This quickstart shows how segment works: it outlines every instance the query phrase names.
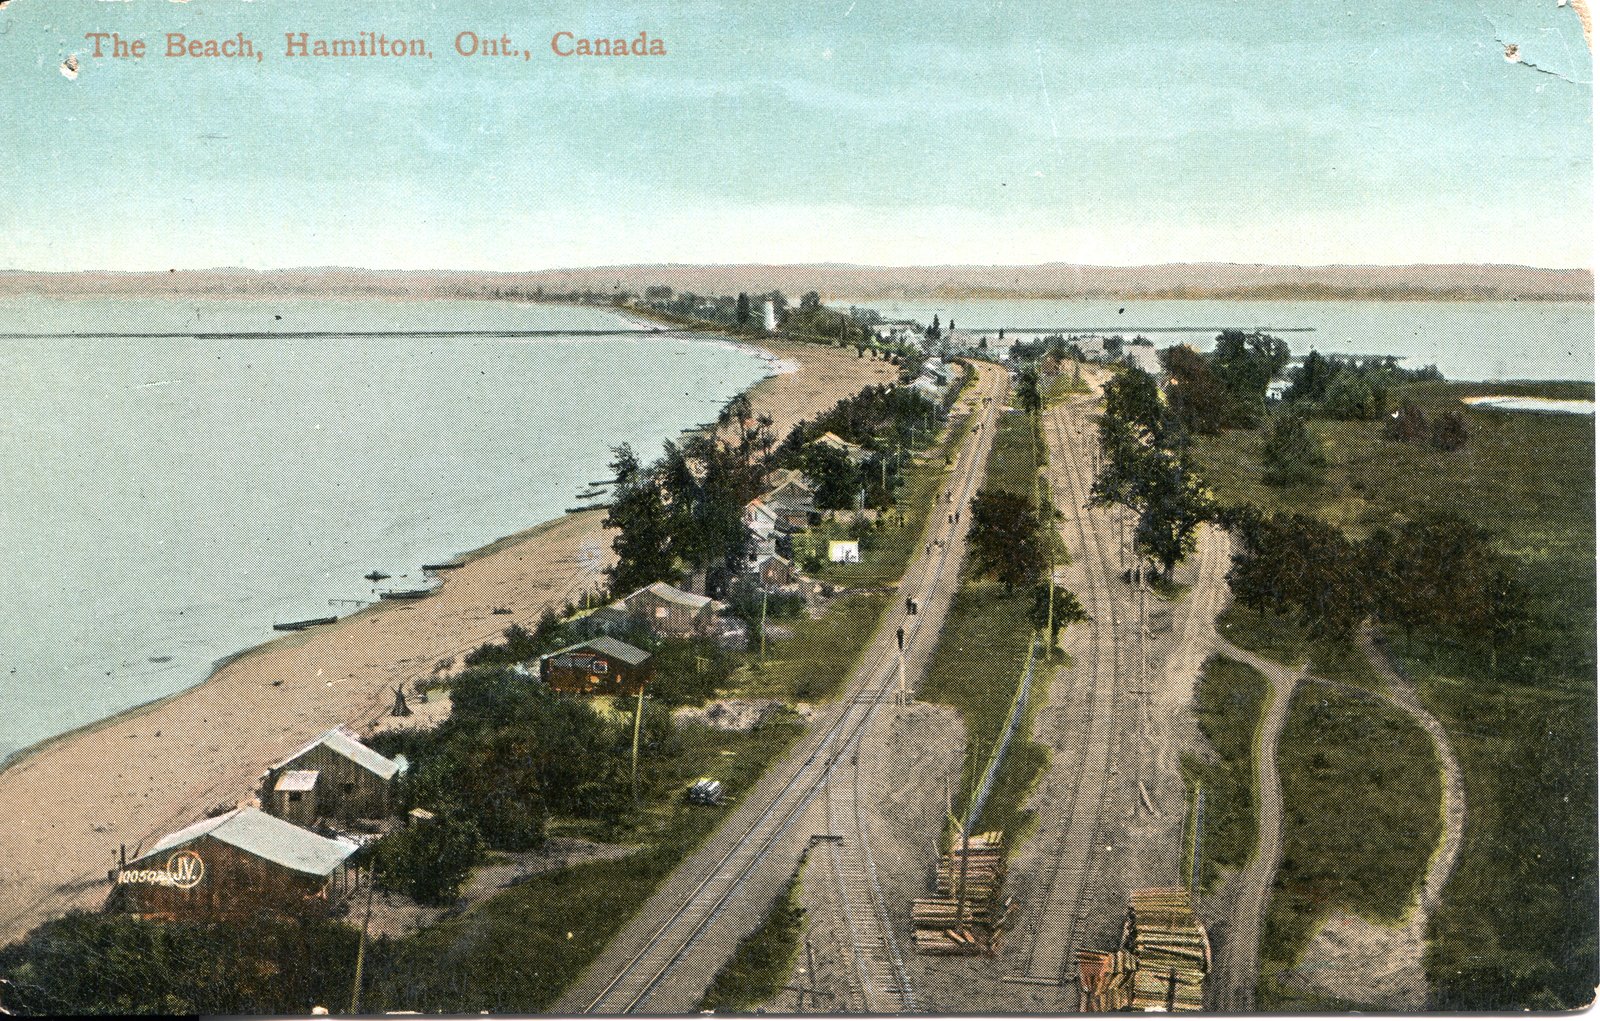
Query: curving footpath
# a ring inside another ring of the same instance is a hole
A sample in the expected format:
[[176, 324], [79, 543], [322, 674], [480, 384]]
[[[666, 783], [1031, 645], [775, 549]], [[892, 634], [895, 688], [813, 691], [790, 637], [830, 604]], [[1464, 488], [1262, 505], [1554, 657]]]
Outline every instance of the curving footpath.
[[1218, 636], [1216, 644], [1219, 653], [1242, 662], [1261, 672], [1270, 681], [1271, 697], [1265, 709], [1255, 749], [1254, 761], [1257, 791], [1257, 844], [1253, 855], [1236, 878], [1236, 891], [1222, 941], [1217, 951], [1212, 974], [1218, 1012], [1240, 1013], [1253, 1011], [1259, 963], [1260, 932], [1274, 878], [1282, 857], [1282, 792], [1277, 767], [1277, 747], [1295, 684], [1305, 677], [1304, 669], [1295, 670], [1240, 648]]

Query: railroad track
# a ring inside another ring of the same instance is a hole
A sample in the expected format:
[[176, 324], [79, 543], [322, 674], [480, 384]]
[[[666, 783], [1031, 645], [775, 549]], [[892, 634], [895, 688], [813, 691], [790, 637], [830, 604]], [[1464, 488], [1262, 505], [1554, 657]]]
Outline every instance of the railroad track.
[[891, 922], [872, 856], [869, 828], [862, 812], [860, 765], [861, 740], [851, 746], [848, 769], [840, 769], [844, 776], [830, 775], [826, 787], [826, 815], [829, 834], [841, 834], [837, 824], [843, 821], [852, 829], [842, 840], [829, 842], [830, 869], [837, 889], [850, 943], [851, 971], [849, 986], [851, 995], [850, 1012], [880, 1014], [915, 1011], [919, 1009]]
[[[586, 1013], [623, 1014], [647, 1007], [664, 1013], [662, 1006], [646, 1004], [670, 979], [813, 802], [836, 771], [857, 770], [859, 745], [877, 707], [899, 685], [898, 654], [892, 611], [869, 644], [850, 694], [835, 701], [820, 723], [820, 736], [802, 746], [803, 759], [784, 777], [781, 787], [751, 820], [599, 992], [580, 1006]], [[858, 797], [849, 814], [856, 838], [837, 875], [851, 891], [841, 898], [851, 928], [863, 946], [881, 945], [889, 966], [887, 975], [863, 982], [862, 998], [891, 995], [915, 1003], [896, 948], [865, 834]], [[1005, 392], [994, 385], [1006, 377], [993, 374], [978, 386], [978, 395], [995, 397], [987, 409], [980, 402], [973, 416], [979, 426], [969, 429], [951, 473], [961, 480], [958, 506], [964, 506], [977, 486]], [[915, 557], [898, 593], [925, 608], [952, 563], [960, 565], [960, 525], [948, 525], [931, 512], [927, 535], [942, 537], [934, 555]], [[937, 635], [943, 614], [921, 612], [905, 619], [907, 647], [925, 630]], [[864, 964], [857, 975], [874, 976], [881, 970]]]
[[[1074, 967], [1092, 905], [1093, 879], [1099, 861], [1098, 838], [1116, 757], [1118, 680], [1121, 670], [1118, 599], [1109, 578], [1113, 577], [1112, 559], [1098, 530], [1087, 519], [1090, 484], [1081, 457], [1066, 456], [1063, 475], [1085, 569], [1091, 637], [1084, 673], [1088, 682], [1073, 729], [1079, 741], [1070, 794], [1054, 834], [1044, 886], [1021, 976], [1026, 981], [1062, 984], [1075, 980]], [[1089, 417], [1074, 415], [1069, 425], [1065, 407], [1048, 412], [1044, 418], [1057, 451], [1066, 452], [1071, 441], [1069, 429], [1090, 429]]]

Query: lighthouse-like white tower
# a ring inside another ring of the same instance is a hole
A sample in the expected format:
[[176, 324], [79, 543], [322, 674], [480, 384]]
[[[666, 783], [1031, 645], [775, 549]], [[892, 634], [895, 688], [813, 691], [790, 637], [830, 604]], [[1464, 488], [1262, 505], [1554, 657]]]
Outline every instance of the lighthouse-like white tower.
[[775, 332], [777, 328], [776, 307], [773, 299], [769, 298], [765, 300], [763, 316], [763, 329], [768, 332]]

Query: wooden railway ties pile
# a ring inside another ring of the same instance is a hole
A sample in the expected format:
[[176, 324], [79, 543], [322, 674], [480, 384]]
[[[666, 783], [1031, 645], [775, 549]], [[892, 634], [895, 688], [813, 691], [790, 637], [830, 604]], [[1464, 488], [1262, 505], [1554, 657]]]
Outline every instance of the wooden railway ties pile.
[[1207, 933], [1194, 914], [1187, 889], [1180, 887], [1135, 889], [1130, 895], [1121, 948], [1111, 952], [1079, 951], [1077, 957], [1080, 985], [1080, 1009], [1090, 1012], [1125, 1010], [1197, 1011], [1203, 1008], [1203, 982], [1212, 962]]
[[1006, 866], [1002, 834], [993, 832], [965, 838], [941, 858], [934, 896], [913, 901], [912, 912], [916, 948], [919, 953], [957, 955], [994, 954], [1000, 946], [1014, 903], [1010, 897], [1001, 898]]

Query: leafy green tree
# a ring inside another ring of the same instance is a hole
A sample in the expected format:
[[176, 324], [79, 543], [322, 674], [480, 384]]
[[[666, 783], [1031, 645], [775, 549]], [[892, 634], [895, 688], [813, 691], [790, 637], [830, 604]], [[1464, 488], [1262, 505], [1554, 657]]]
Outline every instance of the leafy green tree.
[[375, 878], [380, 888], [404, 893], [421, 904], [445, 906], [453, 903], [481, 853], [482, 838], [474, 822], [455, 811], [446, 810], [427, 820], [389, 834], [376, 844], [373, 859]]
[[671, 579], [675, 576], [668, 511], [655, 484], [650, 480], [637, 478], [631, 483], [617, 485], [615, 498], [604, 520], [605, 527], [619, 530], [611, 545], [618, 559], [607, 571], [612, 592], [626, 593], [653, 582]]
[[1160, 445], [1163, 438], [1163, 421], [1165, 412], [1159, 390], [1153, 378], [1146, 373], [1125, 368], [1116, 371], [1105, 387], [1105, 417], [1124, 424], [1136, 440]]
[[1200, 478], [1188, 469], [1182, 457], [1157, 449], [1140, 461], [1140, 470], [1135, 479], [1134, 501], [1138, 516], [1134, 531], [1135, 546], [1160, 564], [1164, 576], [1170, 579], [1176, 564], [1196, 547], [1198, 528], [1209, 519], [1213, 510], [1213, 503]]
[[816, 486], [815, 504], [820, 509], [846, 509], [854, 507], [862, 482], [858, 469], [843, 451], [825, 444], [811, 443], [803, 449], [802, 462], [804, 473]]
[[751, 306], [749, 297], [746, 293], [740, 292], [737, 297], [737, 301], [735, 317], [736, 325], [743, 327], [748, 325], [751, 317]]
[[972, 522], [968, 534], [971, 560], [980, 573], [994, 577], [1001, 582], [1008, 595], [1019, 585], [1028, 583], [1038, 578], [1045, 568], [1046, 560], [1042, 541], [1040, 520], [1032, 499], [1006, 491], [981, 489], [974, 498], [971, 509]]
[[1233, 413], [1229, 424], [1234, 427], [1253, 427], [1265, 413], [1265, 395], [1271, 380], [1287, 366], [1290, 357], [1287, 344], [1282, 340], [1263, 333], [1231, 330], [1222, 333], [1217, 337], [1210, 361], [1216, 376], [1232, 396]]
[[1319, 446], [1310, 433], [1304, 420], [1297, 415], [1290, 413], [1275, 416], [1261, 450], [1261, 457], [1264, 468], [1263, 479], [1268, 485], [1279, 487], [1319, 485], [1322, 481], [1326, 460]]
[[1162, 351], [1160, 357], [1169, 379], [1165, 394], [1174, 416], [1182, 428], [1195, 435], [1216, 435], [1230, 423], [1234, 397], [1214, 372], [1208, 359], [1186, 344], [1172, 347]]
[[1075, 594], [1058, 585], [1042, 582], [1034, 589], [1034, 597], [1029, 614], [1029, 621], [1038, 630], [1050, 629], [1049, 638], [1050, 647], [1054, 648], [1058, 643], [1060, 633], [1067, 625], [1088, 621], [1090, 616]]

